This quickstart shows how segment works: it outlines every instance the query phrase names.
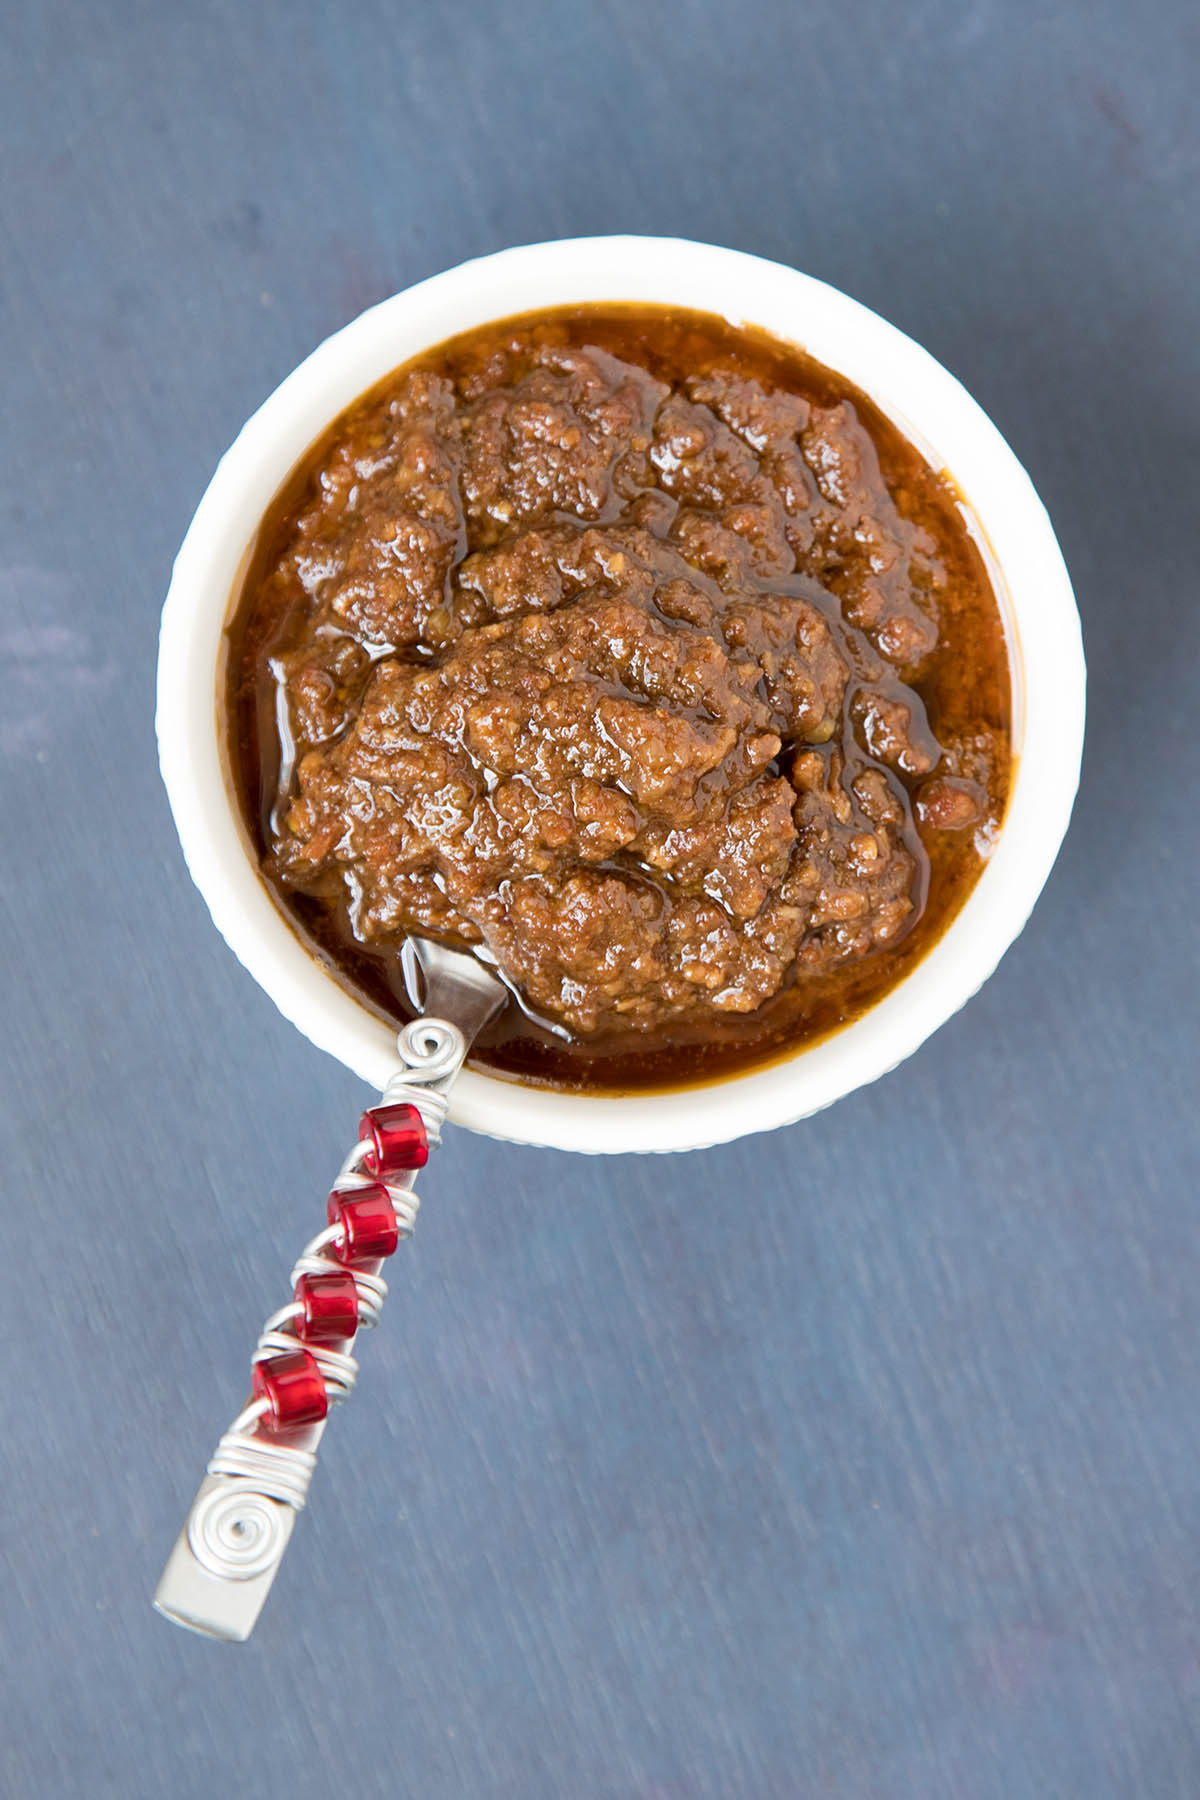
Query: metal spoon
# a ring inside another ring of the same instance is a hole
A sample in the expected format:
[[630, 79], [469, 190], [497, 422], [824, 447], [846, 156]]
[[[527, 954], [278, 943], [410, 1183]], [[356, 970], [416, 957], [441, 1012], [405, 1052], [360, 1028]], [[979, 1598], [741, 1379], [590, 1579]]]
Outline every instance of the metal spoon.
[[[198, 1633], [228, 1641], [246, 1641], [254, 1628], [307, 1495], [329, 1405], [349, 1396], [358, 1370], [348, 1344], [357, 1329], [376, 1324], [387, 1288], [379, 1273], [384, 1256], [352, 1256], [345, 1212], [307, 1245], [291, 1274], [297, 1298], [268, 1319], [255, 1353], [256, 1394], [221, 1440], [156, 1588], [154, 1606], [169, 1619]], [[399, 1065], [378, 1106], [362, 1116], [365, 1134], [346, 1158], [334, 1187], [334, 1197], [371, 1211], [393, 1243], [411, 1234], [419, 1203], [413, 1190], [416, 1168], [379, 1168], [384, 1143], [372, 1131], [390, 1108], [415, 1110], [411, 1135], [436, 1147], [448, 1105], [448, 1095], [473, 1039], [509, 998], [506, 988], [475, 957], [419, 938], [408, 938], [401, 957], [405, 984], [418, 1016], [397, 1035]], [[351, 1331], [330, 1337], [339, 1305]], [[423, 1147], [409, 1160], [424, 1163]], [[394, 1231], [382, 1191], [394, 1212]]]

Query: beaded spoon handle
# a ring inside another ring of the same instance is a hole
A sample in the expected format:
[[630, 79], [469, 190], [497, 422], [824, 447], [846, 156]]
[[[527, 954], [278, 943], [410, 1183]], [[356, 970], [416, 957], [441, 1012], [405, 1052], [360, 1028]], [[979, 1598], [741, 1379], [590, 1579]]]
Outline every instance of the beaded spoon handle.
[[388, 1289], [380, 1274], [382, 1263], [413, 1230], [419, 1203], [413, 1190], [414, 1176], [440, 1138], [449, 1092], [474, 1037], [505, 1003], [506, 989], [473, 956], [412, 937], [404, 945], [403, 968], [409, 995], [422, 1014], [397, 1035], [400, 1064], [377, 1105], [362, 1115], [359, 1140], [346, 1158], [328, 1201], [329, 1225], [306, 1246], [292, 1272], [293, 1300], [268, 1318], [252, 1360], [252, 1398], [220, 1441], [154, 1594], [154, 1606], [173, 1622], [212, 1638], [244, 1642], [252, 1632], [306, 1499], [329, 1406], [350, 1395], [358, 1369], [349, 1347], [359, 1329], [376, 1325]]

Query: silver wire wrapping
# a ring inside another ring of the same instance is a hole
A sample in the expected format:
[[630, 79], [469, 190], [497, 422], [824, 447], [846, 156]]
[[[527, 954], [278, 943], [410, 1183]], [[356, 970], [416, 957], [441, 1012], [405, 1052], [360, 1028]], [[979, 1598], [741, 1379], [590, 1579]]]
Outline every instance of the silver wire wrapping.
[[466, 1054], [465, 1040], [457, 1026], [441, 1019], [417, 1018], [398, 1033], [397, 1046], [402, 1065], [392, 1076], [383, 1092], [382, 1104], [407, 1102], [416, 1106], [422, 1117], [430, 1147], [440, 1144], [441, 1127], [449, 1107], [448, 1095], [428, 1085], [443, 1080], [457, 1072]]
[[[261, 1399], [248, 1405], [223, 1437], [207, 1467], [208, 1475], [224, 1477], [233, 1484], [205, 1496], [192, 1511], [186, 1532], [196, 1558], [212, 1573], [231, 1580], [248, 1580], [266, 1570], [282, 1551], [276, 1515], [267, 1502], [279, 1502], [296, 1511], [303, 1509], [316, 1464], [315, 1450], [264, 1437], [256, 1428], [268, 1404]], [[385, 1087], [380, 1104], [410, 1103], [420, 1112], [430, 1148], [438, 1146], [449, 1103], [447, 1095], [430, 1085], [451, 1080], [467, 1054], [463, 1032], [446, 1020], [420, 1018], [407, 1025], [396, 1037], [400, 1066]], [[254, 1364], [285, 1352], [307, 1351], [319, 1367], [330, 1406], [351, 1394], [359, 1370], [356, 1358], [345, 1352], [305, 1343], [287, 1328], [303, 1307], [294, 1300], [268, 1317], [251, 1359]], [[339, 1231], [330, 1224], [307, 1244], [290, 1272], [293, 1290], [301, 1275], [352, 1274], [357, 1291], [359, 1328], [375, 1326], [388, 1290], [383, 1278], [373, 1271], [349, 1270], [331, 1253]], [[411, 1171], [399, 1180], [383, 1180], [362, 1170], [371, 1145], [360, 1139], [346, 1156], [333, 1186], [343, 1192], [380, 1183], [394, 1204], [399, 1239], [411, 1237], [419, 1208]]]

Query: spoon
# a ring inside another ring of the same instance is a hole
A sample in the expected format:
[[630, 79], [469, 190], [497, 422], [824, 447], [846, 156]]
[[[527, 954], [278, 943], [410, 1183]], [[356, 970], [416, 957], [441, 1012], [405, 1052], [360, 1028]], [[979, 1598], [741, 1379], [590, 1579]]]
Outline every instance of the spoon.
[[419, 1204], [413, 1189], [416, 1173], [439, 1141], [450, 1092], [472, 1041], [509, 998], [503, 983], [472, 955], [411, 936], [404, 944], [401, 961], [406, 990], [419, 1015], [397, 1034], [399, 1065], [377, 1105], [362, 1115], [359, 1140], [344, 1161], [328, 1200], [329, 1225], [308, 1243], [292, 1271], [293, 1300], [268, 1318], [253, 1356], [253, 1395], [219, 1443], [155, 1591], [154, 1606], [172, 1622], [211, 1638], [241, 1642], [250, 1636], [282, 1560], [311, 1481], [329, 1407], [351, 1393], [359, 1368], [349, 1348], [359, 1329], [376, 1325], [388, 1289], [379, 1271], [400, 1240], [411, 1236]]

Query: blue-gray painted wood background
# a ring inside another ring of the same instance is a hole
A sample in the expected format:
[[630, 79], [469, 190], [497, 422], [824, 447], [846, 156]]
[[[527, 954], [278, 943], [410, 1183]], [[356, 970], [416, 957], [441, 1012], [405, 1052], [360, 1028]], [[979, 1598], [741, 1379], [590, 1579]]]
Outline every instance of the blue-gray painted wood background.
[[[356, 1794], [367, 1800], [808, 1800], [1194, 1800], [1200, 1792], [1200, 1258], [1196, 1228], [1200, 334], [1200, 23], [1189, 0], [911, 0], [434, 4], [9, 0], [0, 32], [0, 727], [4, 991], [0, 1791], [9, 1800]], [[244, 1390], [246, 1361], [364, 1096], [356, 1081], [287, 1028], [222, 946], [186, 876], [156, 771], [151, 712], [156, 625], [173, 553], [217, 458], [250, 411], [315, 343], [370, 302], [462, 258], [533, 238], [618, 230], [689, 234], [783, 259], [837, 284], [914, 334], [969, 385], [1024, 459], [1050, 507], [1077, 585], [1092, 675], [1089, 744], [1073, 832], [1032, 923], [983, 994], [898, 1073], [803, 1126], [694, 1157], [596, 1162], [449, 1135], [354, 1402], [339, 1415], [298, 1536], [254, 1642], [238, 1650], [185, 1637], [152, 1614], [148, 1597], [208, 1454]]]

